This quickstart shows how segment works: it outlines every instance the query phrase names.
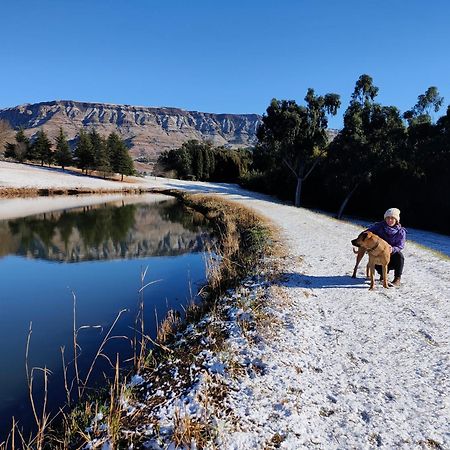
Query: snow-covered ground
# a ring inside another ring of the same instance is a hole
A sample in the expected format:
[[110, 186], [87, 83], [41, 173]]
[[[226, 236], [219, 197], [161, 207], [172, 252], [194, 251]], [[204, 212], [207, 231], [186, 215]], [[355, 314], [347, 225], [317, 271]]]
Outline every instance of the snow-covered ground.
[[[361, 225], [333, 219], [324, 214], [286, 205], [265, 196], [245, 191], [234, 185], [184, 182], [157, 178], [147, 178], [144, 185], [149, 186], [214, 192], [254, 209], [270, 219], [278, 226], [288, 254], [283, 263], [284, 278], [278, 285], [272, 288], [268, 307], [276, 327], [252, 344], [232, 336], [230, 343], [237, 355], [248, 360], [257, 361], [261, 370], [251, 374], [244, 372], [224, 403], [232, 410], [237, 429], [219, 428], [220, 448], [233, 449], [273, 448], [268, 443], [289, 449], [406, 448], [450, 448], [450, 282], [449, 237], [425, 232], [415, 232], [416, 238], [422, 246], [409, 241], [404, 252], [406, 260], [401, 288], [383, 289], [379, 283], [370, 293], [364, 276], [365, 260], [361, 263], [357, 279], [350, 278], [355, 261], [350, 242], [362, 229]], [[0, 187], [5, 186], [3, 175], [9, 170], [8, 186], [23, 182], [12, 168], [6, 169], [0, 164]], [[46, 172], [47, 187], [59, 187], [51, 172]], [[430, 241], [434, 250], [425, 247]], [[0, 200], [0, 215], [2, 203], [10, 200]]]
[[[132, 186], [133, 184], [117, 182], [94, 177], [87, 177], [81, 174], [77, 174], [65, 172], [60, 169], [13, 163], [0, 161], [0, 189], [5, 188], [52, 188], [71, 189], [82, 188], [107, 190], [109, 189], [114, 190]], [[140, 178], [129, 177], [135, 184], [139, 184]]]

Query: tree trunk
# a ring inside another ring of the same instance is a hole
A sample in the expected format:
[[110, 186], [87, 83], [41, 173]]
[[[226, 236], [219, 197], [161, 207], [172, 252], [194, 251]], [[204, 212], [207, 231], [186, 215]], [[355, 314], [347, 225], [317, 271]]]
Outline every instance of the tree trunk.
[[300, 207], [301, 201], [301, 194], [303, 178], [301, 177], [297, 177], [297, 183], [295, 195], [295, 205], [296, 207]]
[[341, 205], [336, 218], [340, 220], [342, 218], [343, 212], [347, 204], [351, 197], [359, 186], [360, 184], [361, 183], [357, 183], [355, 186], [348, 194], [345, 198]]
[[121, 174], [121, 181], [123, 181], [123, 176], [125, 175]]

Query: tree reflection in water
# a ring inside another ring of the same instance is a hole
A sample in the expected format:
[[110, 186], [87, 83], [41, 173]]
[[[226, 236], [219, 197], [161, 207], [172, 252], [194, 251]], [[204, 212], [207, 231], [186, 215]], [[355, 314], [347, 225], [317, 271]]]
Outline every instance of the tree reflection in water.
[[[68, 262], [152, 256], [176, 255], [194, 251], [204, 251], [204, 239], [210, 240], [210, 231], [206, 219], [200, 214], [193, 212], [186, 214], [185, 208], [175, 198], [157, 203], [123, 204], [121, 206], [105, 204], [49, 213], [7, 221], [7, 228], [11, 235], [9, 241], [14, 242], [13, 249], [9, 245], [8, 250], [0, 249], [0, 256], [10, 253], [35, 258]], [[4, 231], [4, 239], [9, 240]]]

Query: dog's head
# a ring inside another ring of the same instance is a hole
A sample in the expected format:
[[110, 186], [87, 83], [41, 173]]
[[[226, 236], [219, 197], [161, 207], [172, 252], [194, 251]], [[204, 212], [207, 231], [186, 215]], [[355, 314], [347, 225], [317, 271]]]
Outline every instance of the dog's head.
[[372, 232], [366, 230], [366, 231], [362, 232], [357, 238], [351, 241], [352, 245], [356, 247], [361, 247], [367, 249], [374, 247], [376, 245], [377, 241], [376, 234], [375, 236]]

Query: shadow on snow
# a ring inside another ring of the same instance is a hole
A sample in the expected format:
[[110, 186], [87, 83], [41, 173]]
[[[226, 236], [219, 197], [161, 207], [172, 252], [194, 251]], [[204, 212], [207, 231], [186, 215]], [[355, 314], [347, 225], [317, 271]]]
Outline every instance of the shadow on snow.
[[358, 278], [354, 279], [349, 276], [336, 275], [328, 276], [318, 276], [304, 275], [296, 273], [281, 273], [281, 284], [286, 287], [293, 287], [291, 288], [299, 287], [315, 289], [338, 288], [346, 288], [367, 289], [366, 279]]

